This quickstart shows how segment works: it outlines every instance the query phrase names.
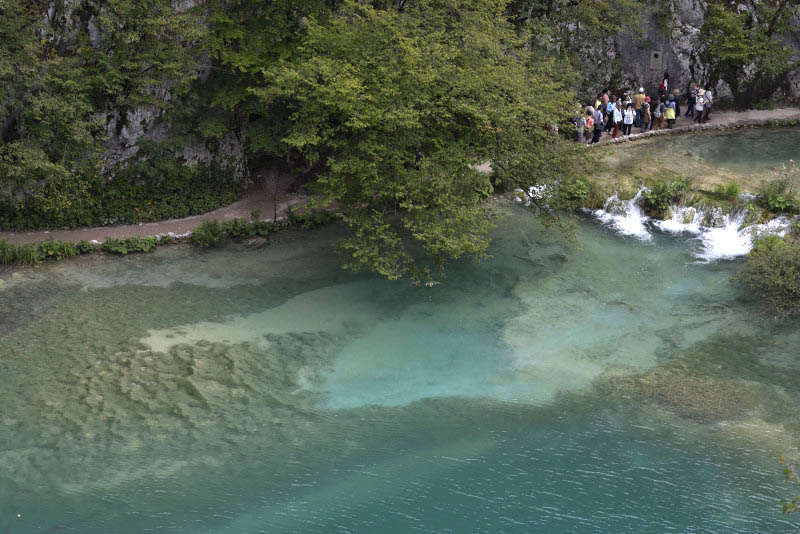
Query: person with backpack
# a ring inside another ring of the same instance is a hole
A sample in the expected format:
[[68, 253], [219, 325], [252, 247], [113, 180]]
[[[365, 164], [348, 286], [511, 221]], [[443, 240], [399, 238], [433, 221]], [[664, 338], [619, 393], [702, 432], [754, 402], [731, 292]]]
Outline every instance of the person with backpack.
[[618, 135], [623, 119], [623, 115], [621, 107], [621, 103], [619, 100], [615, 105], [613, 109], [612, 116], [614, 124], [613, 128], [612, 139], [616, 139]]
[[635, 115], [634, 125], [638, 127], [642, 127], [642, 109], [645, 102], [645, 92], [643, 87], [640, 87], [638, 92], [633, 98], [634, 105]]
[[593, 134], [592, 143], [596, 143], [599, 142], [604, 128], [603, 115], [599, 109], [590, 108], [588, 108], [592, 111], [593, 115], [594, 129]]
[[705, 89], [699, 89], [695, 104], [695, 111], [694, 122], [702, 125], [702, 120], [704, 112], [705, 104]]
[[705, 89], [705, 93], [704, 114], [702, 122], [708, 122], [710, 119], [710, 113], [713, 103], [713, 92], [708, 84]]
[[652, 127], [652, 114], [650, 108], [650, 97], [648, 96], [642, 106], [642, 117], [640, 125], [642, 133], [649, 131]]
[[659, 87], [659, 95], [660, 99], [665, 99], [669, 91], [669, 73], [665, 71], [663, 79]]
[[676, 119], [676, 106], [675, 102], [674, 95], [669, 95], [669, 100], [666, 102], [664, 110], [664, 117], [666, 120], [668, 129], [672, 129]]
[[687, 94], [687, 109], [685, 117], [694, 119], [696, 99], [697, 99], [697, 87], [695, 82], [691, 82]]
[[623, 114], [623, 125], [622, 129], [623, 135], [630, 135], [633, 124], [635, 119], [636, 113], [633, 106], [633, 103], [628, 103]]
[[605, 131], [610, 133], [612, 130], [614, 125], [613, 116], [613, 111], [616, 106], [616, 96], [611, 95], [605, 109], [605, 115], [607, 119]]
[[581, 143], [585, 143], [584, 134], [585, 127], [586, 123], [586, 119], [579, 108], [573, 115], [572, 121], [576, 129], [575, 138], [575, 142]]
[[662, 128], [663, 124], [663, 113], [664, 109], [663, 104], [660, 99], [656, 102], [654, 102], [653, 111], [653, 130], [658, 130]]
[[674, 102], [676, 115], [676, 119], [680, 117], [681, 116], [680, 103], [680, 92], [677, 88], [673, 90]]

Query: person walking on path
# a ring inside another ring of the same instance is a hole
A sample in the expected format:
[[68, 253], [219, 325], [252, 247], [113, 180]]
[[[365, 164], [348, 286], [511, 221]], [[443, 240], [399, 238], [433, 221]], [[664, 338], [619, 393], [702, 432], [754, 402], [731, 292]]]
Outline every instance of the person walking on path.
[[638, 92], [633, 98], [635, 113], [635, 119], [634, 123], [636, 127], [641, 127], [642, 123], [642, 109], [645, 102], [645, 97], [644, 88], [640, 87]]
[[614, 107], [612, 116], [614, 123], [612, 137], [612, 139], [616, 139], [618, 135], [623, 118], [621, 107], [620, 109], [621, 103], [617, 102]]
[[680, 117], [681, 116], [680, 101], [680, 92], [677, 88], [673, 90], [673, 92], [675, 107], [676, 119]]
[[603, 119], [603, 115], [601, 111], [597, 109], [590, 107], [589, 109], [592, 113], [594, 124], [594, 129], [593, 134], [592, 143], [598, 143], [603, 131], [604, 126]]
[[573, 123], [576, 129], [575, 141], [579, 143], [585, 143], [584, 132], [586, 124], [586, 120], [584, 116], [579, 109], [573, 116]]
[[663, 103], [660, 99], [653, 103], [653, 130], [660, 130], [663, 126], [663, 115], [664, 107]]
[[705, 100], [703, 118], [702, 122], [708, 122], [710, 119], [710, 114], [713, 103], [713, 93], [709, 86], [706, 86], [705, 91]]
[[665, 106], [664, 115], [667, 122], [667, 128], [672, 129], [676, 119], [676, 107], [674, 95], [670, 95], [668, 101]]
[[630, 135], [631, 131], [636, 115], [634, 108], [632, 103], [628, 103], [626, 107], [624, 112], [623, 121], [623, 135]]
[[695, 107], [697, 95], [697, 88], [695, 82], [691, 82], [688, 90], [687, 97], [687, 109], [685, 117], [694, 119]]
[[704, 116], [705, 100], [705, 89], [700, 89], [697, 96], [695, 106], [695, 111], [694, 122], [702, 125], [703, 114]]
[[663, 100], [669, 92], [669, 73], [665, 72], [661, 83], [659, 87], [658, 93], [659, 97]]
[[613, 119], [613, 111], [616, 106], [616, 97], [610, 94], [609, 101], [606, 106], [605, 111], [606, 118], [607, 118], [605, 130], [610, 133], [612, 131], [614, 122]]
[[645, 101], [643, 104], [642, 109], [641, 132], [643, 133], [650, 130], [652, 127], [652, 114], [650, 108], [650, 97], [646, 97]]

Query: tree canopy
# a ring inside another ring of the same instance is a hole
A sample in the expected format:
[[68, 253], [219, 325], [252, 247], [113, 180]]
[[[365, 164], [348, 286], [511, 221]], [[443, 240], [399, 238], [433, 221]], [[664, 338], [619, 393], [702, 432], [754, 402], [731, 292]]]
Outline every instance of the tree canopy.
[[493, 178], [475, 167], [492, 160], [498, 179], [511, 186], [531, 185], [545, 176], [551, 181], [564, 172], [547, 163], [547, 155], [557, 151], [561, 141], [545, 127], [563, 120], [564, 109], [571, 109], [575, 96], [569, 91], [561, 64], [530, 53], [506, 17], [505, 2], [498, 0], [421, 0], [405, 5], [405, 9], [381, 8], [352, 0], [345, 0], [331, 17], [306, 19], [304, 34], [295, 55], [263, 70], [265, 85], [249, 89], [267, 104], [288, 110], [288, 129], [281, 141], [321, 169], [314, 190], [321, 195], [321, 203], [335, 202], [353, 234], [342, 245], [351, 255], [347, 265], [356, 270], [373, 269], [390, 278], [427, 278], [449, 259], [486, 254], [489, 224], [483, 203], [493, 190]]
[[739, 108], [748, 109], [767, 101], [782, 84], [786, 83], [788, 74], [799, 66], [797, 53], [783, 37], [792, 28], [800, 10], [800, 0], [779, 0], [775, 2], [750, 2], [745, 6], [718, 1], [709, 3], [700, 35], [701, 57], [708, 66], [711, 86], [721, 79], [727, 83], [734, 97], [734, 102]]

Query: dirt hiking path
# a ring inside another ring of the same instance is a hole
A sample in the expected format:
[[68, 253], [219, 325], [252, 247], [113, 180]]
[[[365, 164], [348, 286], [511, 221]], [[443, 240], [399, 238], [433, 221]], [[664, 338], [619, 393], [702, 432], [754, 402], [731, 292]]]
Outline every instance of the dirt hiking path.
[[[50, 239], [75, 242], [82, 240], [102, 242], [111, 237], [120, 238], [154, 236], [166, 234], [185, 235], [206, 220], [224, 221], [234, 218], [250, 218], [251, 213], [256, 210], [260, 211], [262, 221], [274, 219], [273, 199], [262, 190], [255, 189], [250, 191], [241, 199], [228, 206], [200, 215], [135, 225], [114, 226], [64, 230], [9, 232], [0, 232], [0, 238], [18, 244], [33, 243]], [[779, 120], [800, 119], [800, 108], [785, 108], [772, 110], [753, 110], [741, 112], [728, 111], [724, 112], [712, 111], [711, 120], [704, 126], [708, 127]], [[285, 215], [288, 206], [302, 204], [308, 198], [302, 195], [283, 194], [278, 200], [278, 217]], [[691, 119], [680, 117], [672, 130], [689, 131], [693, 129]], [[603, 134], [603, 144], [618, 143], [619, 139], [612, 141], [609, 134]], [[634, 134], [623, 139], [630, 140], [645, 137], [651, 134]]]

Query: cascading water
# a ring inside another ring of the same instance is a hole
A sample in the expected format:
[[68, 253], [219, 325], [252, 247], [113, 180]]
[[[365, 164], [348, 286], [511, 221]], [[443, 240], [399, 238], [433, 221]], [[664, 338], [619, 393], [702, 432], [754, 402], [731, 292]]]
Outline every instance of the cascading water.
[[695, 253], [696, 258], [705, 261], [713, 261], [723, 259], [731, 259], [745, 255], [752, 249], [754, 236], [765, 233], [784, 235], [792, 221], [784, 217], [779, 217], [764, 224], [744, 225], [748, 214], [746, 210], [724, 214], [715, 211], [707, 212], [693, 207], [683, 206], [674, 206], [670, 208], [671, 218], [663, 221], [652, 219], [643, 214], [640, 206], [641, 196], [647, 189], [643, 187], [629, 201], [620, 201], [616, 193], [607, 200], [603, 209], [593, 211], [594, 216], [603, 223], [613, 228], [622, 235], [630, 235], [642, 240], [652, 239], [651, 229], [656, 228], [666, 233], [677, 234], [687, 233], [693, 235], [701, 244], [700, 250]]
[[642, 240], [648, 240], [652, 237], [645, 224], [650, 220], [643, 213], [640, 206], [641, 195], [648, 189], [642, 187], [633, 198], [627, 201], [621, 201], [616, 193], [607, 200], [603, 208], [594, 211], [594, 215], [602, 222], [617, 230], [620, 234], [632, 236]]

